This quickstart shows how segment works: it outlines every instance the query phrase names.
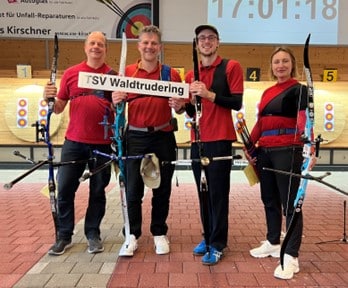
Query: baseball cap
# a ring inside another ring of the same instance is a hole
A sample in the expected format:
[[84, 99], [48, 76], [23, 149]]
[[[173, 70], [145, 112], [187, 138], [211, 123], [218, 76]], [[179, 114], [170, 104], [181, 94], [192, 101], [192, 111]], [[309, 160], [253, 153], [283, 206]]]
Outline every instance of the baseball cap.
[[145, 185], [150, 188], [158, 188], [160, 185], [161, 179], [160, 174], [159, 161], [157, 157], [154, 153], [148, 153], [150, 154], [146, 154], [144, 158], [142, 158], [140, 168], [140, 173], [143, 179]]
[[219, 39], [219, 34], [217, 29], [213, 26], [208, 24], [203, 24], [205, 25], [200, 25], [195, 28], [195, 33], [197, 37], [199, 33], [203, 30], [208, 29], [214, 32], [217, 36]]

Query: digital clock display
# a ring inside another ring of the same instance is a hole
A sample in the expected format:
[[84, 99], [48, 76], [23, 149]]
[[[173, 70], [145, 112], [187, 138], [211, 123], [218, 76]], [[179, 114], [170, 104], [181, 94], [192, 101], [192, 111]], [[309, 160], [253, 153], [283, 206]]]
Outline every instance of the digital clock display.
[[346, 36], [341, 37], [340, 33], [346, 35], [344, 21], [344, 14], [347, 15], [348, 5], [348, 1], [332, 0], [208, 0], [208, 23], [216, 26], [219, 30], [221, 41], [225, 43], [272, 44], [303, 44], [307, 34], [312, 33], [311, 44], [326, 45], [348, 44]]

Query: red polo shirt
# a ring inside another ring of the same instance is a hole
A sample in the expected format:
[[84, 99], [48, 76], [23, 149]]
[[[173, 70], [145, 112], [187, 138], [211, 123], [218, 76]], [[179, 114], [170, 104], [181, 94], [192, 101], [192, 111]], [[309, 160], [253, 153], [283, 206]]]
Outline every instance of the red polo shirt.
[[[134, 126], [143, 128], [146, 127], [154, 127], [162, 125], [169, 122], [172, 117], [172, 112], [168, 102], [169, 98], [149, 95], [128, 93], [127, 99], [128, 105], [128, 124]], [[141, 67], [139, 60], [137, 63], [126, 66], [125, 76], [130, 77], [141, 78], [155, 80], [161, 80], [161, 70], [162, 66], [159, 62], [156, 69], [150, 72], [148, 72]], [[171, 68], [170, 71], [170, 81], [177, 82], [181, 82], [180, 76], [175, 69]], [[173, 127], [169, 126], [163, 129], [163, 131], [171, 131]]]
[[88, 66], [85, 61], [67, 69], [61, 78], [60, 87], [57, 97], [68, 102], [70, 99], [70, 107], [69, 114], [70, 118], [67, 130], [66, 131], [66, 138], [73, 141], [91, 144], [107, 144], [111, 143], [112, 132], [110, 128], [107, 136], [105, 139], [104, 130], [104, 126], [100, 124], [103, 120], [107, 112], [108, 116], [108, 123], [114, 123], [114, 113], [110, 109], [110, 101], [92, 94], [92, 90], [90, 89], [78, 87], [78, 76], [79, 72], [86, 72], [107, 74], [111, 69], [111, 67], [105, 64], [98, 69], [94, 69]]
[[[222, 140], [229, 140], [236, 141], [236, 134], [232, 117], [232, 112], [230, 108], [226, 108], [216, 104], [206, 99], [202, 98], [202, 116], [200, 120], [200, 133], [201, 141], [208, 142]], [[230, 93], [243, 94], [243, 72], [242, 68], [238, 62], [234, 60], [229, 60], [226, 69], [226, 76], [229, 88], [230, 88]], [[209, 90], [212, 85], [214, 72], [215, 72], [216, 67], [221, 63], [222, 59], [219, 55], [212, 65], [208, 67], [204, 67], [200, 65], [200, 81], [204, 82], [208, 90]], [[186, 83], [192, 83], [194, 78], [194, 72], [190, 71], [185, 75]], [[194, 132], [192, 128], [191, 135], [192, 142], [195, 140]]]

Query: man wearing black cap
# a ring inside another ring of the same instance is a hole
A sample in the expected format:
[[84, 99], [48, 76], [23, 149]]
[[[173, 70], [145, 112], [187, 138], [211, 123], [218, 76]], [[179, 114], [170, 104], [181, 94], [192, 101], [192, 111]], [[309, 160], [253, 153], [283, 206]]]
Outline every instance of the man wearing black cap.
[[[196, 159], [203, 156], [207, 157], [232, 156], [232, 142], [236, 140], [236, 135], [230, 110], [238, 110], [242, 107], [243, 89], [243, 72], [240, 64], [234, 60], [222, 59], [217, 53], [219, 45], [219, 34], [216, 28], [210, 25], [200, 25], [195, 30], [197, 48], [200, 55], [199, 75], [200, 80], [194, 80], [194, 71], [189, 71], [185, 77], [186, 83], [190, 83], [190, 101], [194, 104], [197, 96], [201, 97], [201, 116], [199, 120], [200, 138], [196, 139], [194, 130], [191, 134], [191, 158]], [[202, 221], [206, 216], [209, 220], [210, 228], [208, 232], [209, 238], [209, 244], [203, 240], [193, 250], [194, 255], [202, 255], [202, 264], [207, 265], [213, 265], [218, 263], [223, 253], [223, 249], [227, 246], [228, 230], [228, 217], [230, 182], [231, 160], [223, 160], [221, 161], [213, 161], [208, 165], [204, 167], [208, 186], [208, 201], [209, 215], [203, 215], [202, 204], [200, 208]], [[199, 163], [193, 162], [192, 167], [198, 191], [200, 190], [201, 167]], [[200, 154], [199, 147], [203, 148]], [[196, 141], [200, 140], [200, 144]]]

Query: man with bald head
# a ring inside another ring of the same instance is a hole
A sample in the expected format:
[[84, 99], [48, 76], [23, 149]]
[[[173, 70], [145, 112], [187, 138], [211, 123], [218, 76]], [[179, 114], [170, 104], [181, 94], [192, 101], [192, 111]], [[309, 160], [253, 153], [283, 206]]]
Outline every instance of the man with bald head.
[[[114, 114], [112, 110], [111, 93], [78, 87], [78, 78], [79, 72], [85, 72], [107, 74], [116, 74], [109, 65], [105, 63], [107, 48], [107, 41], [103, 33], [97, 31], [89, 34], [84, 45], [86, 60], [67, 69], [62, 76], [59, 91], [53, 83], [47, 83], [44, 90], [44, 99], [55, 98], [54, 113], [62, 113], [69, 102], [69, 121], [61, 154], [61, 162], [81, 161], [77, 164], [59, 166], [57, 179], [58, 185], [58, 239], [48, 251], [49, 255], [61, 255], [71, 246], [75, 220], [75, 213], [74, 204], [75, 194], [80, 184], [79, 179], [84, 172], [87, 164], [90, 171], [103, 164], [108, 159], [101, 157], [93, 158], [93, 150], [97, 150], [111, 155], [111, 130], [108, 131], [109, 135], [104, 135], [104, 126], [100, 124], [107, 117], [107, 123], [114, 123]], [[89, 200], [85, 218], [84, 232], [88, 242], [88, 253], [98, 253], [104, 250], [100, 235], [100, 225], [105, 213], [106, 203], [105, 188], [109, 183], [112, 170], [108, 167], [92, 176], [89, 182]]]

